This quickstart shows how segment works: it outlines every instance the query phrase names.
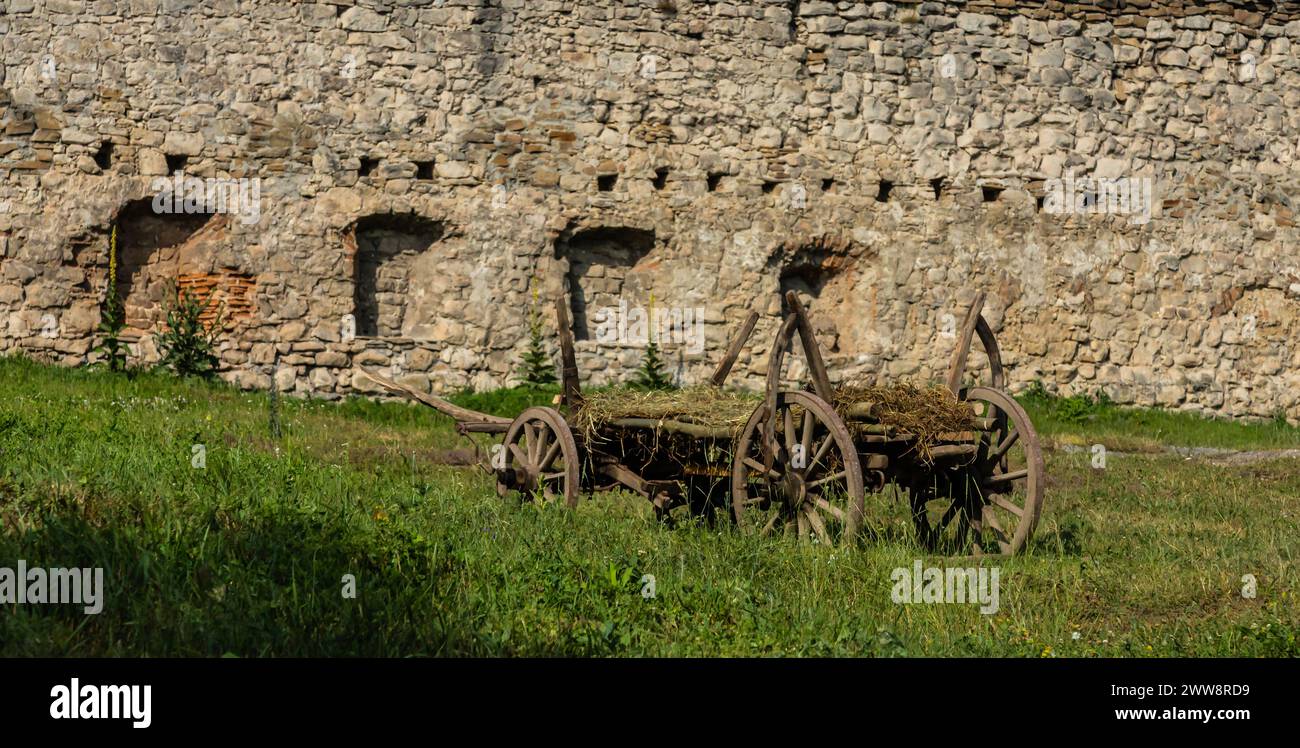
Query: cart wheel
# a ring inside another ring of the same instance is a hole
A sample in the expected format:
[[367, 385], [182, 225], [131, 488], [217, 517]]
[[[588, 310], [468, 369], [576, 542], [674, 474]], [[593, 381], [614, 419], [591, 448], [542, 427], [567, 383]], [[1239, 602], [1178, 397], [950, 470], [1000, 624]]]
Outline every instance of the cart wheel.
[[525, 410], [510, 424], [503, 442], [503, 448], [497, 458], [497, 490], [502, 497], [513, 491], [518, 492], [523, 500], [539, 496], [546, 502], [562, 499], [570, 508], [577, 505], [579, 486], [579, 460], [577, 446], [569, 425], [557, 411], [548, 407], [533, 407]]
[[1031, 536], [1042, 508], [1045, 468], [1038, 437], [1026, 412], [1015, 400], [1001, 390], [975, 386], [962, 392], [961, 398], [972, 406], [978, 427], [973, 433], [977, 451], [971, 463], [939, 474], [932, 489], [913, 492], [913, 519], [920, 541], [931, 549], [978, 556], [988, 554], [1012, 555], [1020, 551]]
[[[732, 517], [742, 532], [769, 535], [777, 531], [826, 544], [847, 543], [856, 535], [862, 520], [864, 497], [863, 477], [854, 443], [842, 420], [825, 401], [809, 392], [785, 391], [776, 395], [770, 445], [767, 438], [768, 406], [760, 405], [749, 419], [737, 444], [732, 471]], [[771, 469], [766, 468], [765, 452], [771, 454]]]

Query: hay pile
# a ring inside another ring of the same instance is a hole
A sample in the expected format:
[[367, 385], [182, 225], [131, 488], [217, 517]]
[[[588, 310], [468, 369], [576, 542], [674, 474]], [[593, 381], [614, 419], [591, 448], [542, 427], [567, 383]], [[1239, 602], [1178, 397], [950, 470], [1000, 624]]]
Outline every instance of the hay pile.
[[602, 426], [613, 420], [623, 418], [645, 418], [657, 421], [668, 420], [715, 429], [724, 429], [737, 436], [762, 399], [761, 395], [723, 390], [712, 386], [705, 385], [676, 390], [653, 390], [647, 391], [614, 389], [584, 394], [584, 401], [575, 416], [575, 426], [589, 438]]
[[930, 461], [930, 448], [934, 446], [941, 434], [966, 431], [974, 427], [972, 410], [969, 405], [961, 402], [945, 386], [935, 385], [923, 388], [904, 382], [881, 385], [869, 385], [858, 383], [848, 383], [837, 388], [832, 405], [848, 421], [847, 413], [852, 409], [857, 419], [865, 419], [889, 427], [891, 432], [911, 434], [916, 438], [915, 449], [925, 461]]

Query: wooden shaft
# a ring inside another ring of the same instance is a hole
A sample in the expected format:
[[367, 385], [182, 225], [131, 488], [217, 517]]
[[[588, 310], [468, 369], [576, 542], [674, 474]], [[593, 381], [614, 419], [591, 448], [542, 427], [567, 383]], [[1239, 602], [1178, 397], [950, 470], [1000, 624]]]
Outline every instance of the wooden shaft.
[[964, 372], [973, 336], [978, 322], [982, 319], [980, 314], [987, 294], [981, 289], [976, 294], [963, 321], [957, 344], [950, 362], [946, 384], [949, 390], [955, 395], [959, 392], [962, 375]]
[[723, 359], [718, 365], [710, 380], [714, 386], [721, 387], [726, 379], [744, 345], [748, 340], [759, 317], [756, 312], [751, 311], [730, 344]]
[[576, 360], [575, 347], [567, 308], [563, 297], [556, 299], [556, 308], [558, 331], [560, 340], [561, 358], [562, 405], [571, 413], [578, 408], [582, 400]]
[[[385, 389], [396, 394], [405, 395], [454, 419], [459, 423], [487, 426], [509, 426], [511, 419], [494, 416], [458, 406], [435, 396], [427, 394], [385, 378], [361, 368], [363, 375], [375, 382]], [[475, 428], [469, 430], [489, 430]]]
[[806, 312], [794, 291], [787, 291], [785, 298], [796, 319], [802, 344], [813, 381], [814, 391], [819, 397], [828, 402], [833, 401], [833, 391], [830, 384], [827, 370], [824, 362], [809, 319]]

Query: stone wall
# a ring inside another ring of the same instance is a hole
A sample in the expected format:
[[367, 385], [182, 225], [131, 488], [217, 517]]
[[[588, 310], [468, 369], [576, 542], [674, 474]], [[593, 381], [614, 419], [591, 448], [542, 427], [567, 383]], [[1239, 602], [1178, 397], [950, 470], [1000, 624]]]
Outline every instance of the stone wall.
[[[128, 292], [137, 361], [151, 361], [160, 282], [173, 277], [236, 310], [222, 344], [223, 376], [246, 387], [267, 387], [278, 352], [280, 386], [329, 398], [369, 387], [358, 368], [374, 366], [434, 392], [507, 383], [524, 347], [530, 304], [563, 297], [588, 329], [598, 306], [704, 309], [704, 351], [668, 339], [665, 353], [684, 381], [702, 379], [749, 308], [763, 317], [736, 375], [757, 385], [781, 311], [780, 290], [794, 289], [808, 300], [835, 376], [940, 377], [966, 304], [979, 288], [990, 294], [985, 312], [999, 336], [1015, 390], [1036, 379], [1064, 393], [1104, 389], [1115, 400], [1229, 414], [1300, 418], [1300, 271], [1292, 199], [1300, 173], [1300, 11], [1295, 3], [1126, 1], [958, 2], [428, 0], [292, 3], [255, 0], [4, 0], [0, 27], [0, 346], [76, 366], [89, 360], [106, 286], [110, 230], [119, 227], [119, 288]], [[202, 179], [257, 180], [256, 213], [154, 211], [160, 176], [179, 173]], [[1153, 186], [1151, 215], [1059, 211], [1058, 186], [1094, 176]], [[579, 364], [590, 384], [619, 379], [640, 360], [640, 345], [584, 330]]]

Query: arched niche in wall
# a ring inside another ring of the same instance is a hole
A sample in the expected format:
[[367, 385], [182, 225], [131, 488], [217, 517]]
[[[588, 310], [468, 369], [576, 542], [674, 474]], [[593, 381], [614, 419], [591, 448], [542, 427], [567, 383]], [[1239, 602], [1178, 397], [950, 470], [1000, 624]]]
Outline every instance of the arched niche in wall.
[[592, 318], [601, 307], [617, 307], [626, 294], [629, 304], [644, 303], [642, 283], [631, 274], [632, 269], [655, 248], [656, 238], [654, 231], [635, 228], [599, 226], [580, 230], [559, 239], [556, 244], [556, 257], [568, 261], [566, 279], [575, 340], [588, 340], [594, 336], [596, 326]]
[[844, 239], [823, 236], [811, 240], [787, 242], [779, 256], [779, 286], [783, 316], [788, 311], [785, 299], [786, 291], [794, 291], [808, 312], [820, 345], [828, 353], [854, 353], [852, 331], [856, 326], [854, 316], [859, 314], [860, 304], [851, 298], [855, 290], [854, 258], [851, 243]]
[[364, 337], [400, 337], [426, 339], [431, 326], [442, 313], [442, 300], [437, 293], [430, 293], [441, 270], [437, 252], [431, 250], [448, 234], [442, 222], [414, 214], [386, 214], [363, 216], [352, 226], [351, 239], [355, 247], [353, 312], [356, 322], [356, 335]]
[[213, 257], [228, 238], [228, 216], [222, 214], [155, 211], [152, 197], [129, 202], [117, 215], [117, 266], [116, 291], [123, 304], [128, 336], [139, 336], [159, 329], [165, 320], [168, 298], [172, 288], [189, 289], [200, 299], [209, 299], [216, 293], [222, 303], [209, 305], [205, 322], [216, 318], [219, 306], [232, 307], [237, 316], [251, 310], [252, 278], [233, 272], [214, 272]]

